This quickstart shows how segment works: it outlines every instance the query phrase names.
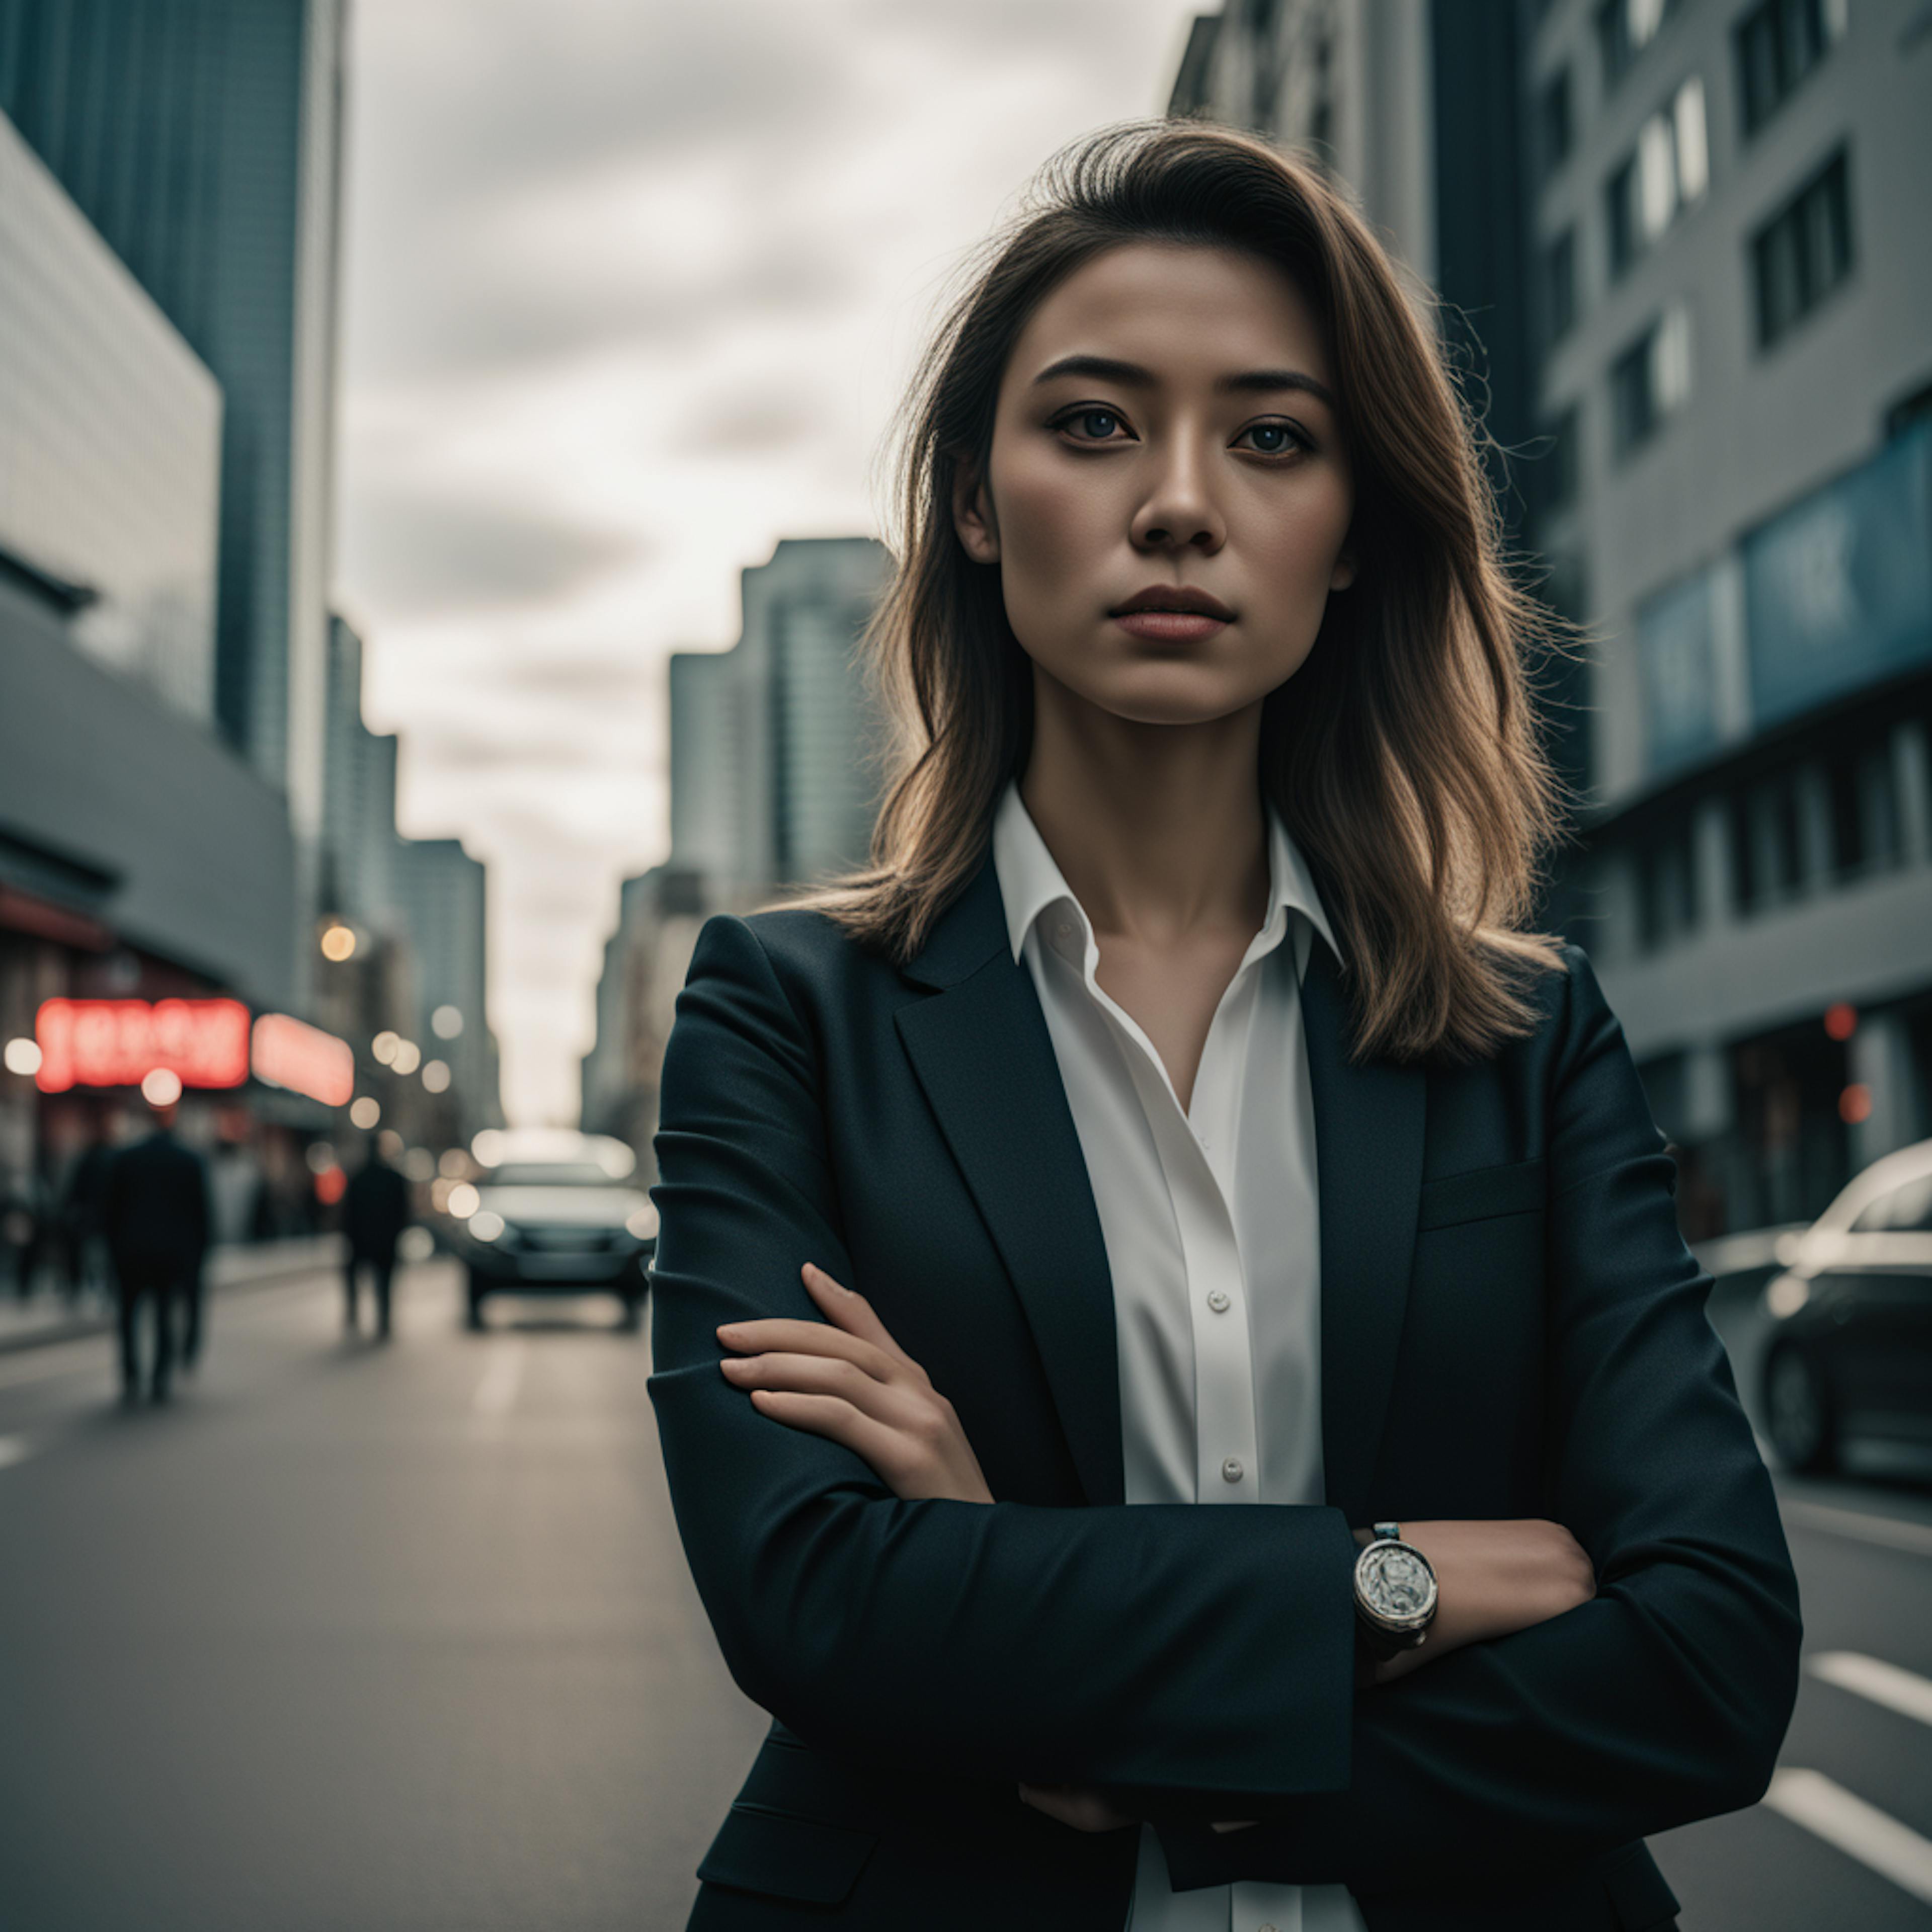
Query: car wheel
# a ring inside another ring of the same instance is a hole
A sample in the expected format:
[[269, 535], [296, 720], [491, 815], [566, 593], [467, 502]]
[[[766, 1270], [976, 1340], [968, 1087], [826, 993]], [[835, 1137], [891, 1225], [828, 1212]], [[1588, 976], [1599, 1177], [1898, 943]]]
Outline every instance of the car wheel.
[[1815, 1360], [1807, 1349], [1788, 1343], [1774, 1351], [1766, 1368], [1764, 1382], [1765, 1403], [1770, 1440], [1781, 1462], [1794, 1472], [1822, 1472], [1834, 1466], [1837, 1456], [1837, 1429], [1828, 1392]]

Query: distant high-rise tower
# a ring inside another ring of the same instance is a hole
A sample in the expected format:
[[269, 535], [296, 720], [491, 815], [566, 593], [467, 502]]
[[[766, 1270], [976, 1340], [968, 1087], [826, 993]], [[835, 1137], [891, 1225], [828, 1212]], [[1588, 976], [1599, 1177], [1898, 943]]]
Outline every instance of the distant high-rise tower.
[[874, 815], [880, 776], [872, 761], [878, 736], [856, 652], [889, 562], [884, 548], [868, 537], [781, 541], [770, 561], [742, 572], [743, 632], [739, 644], [727, 654], [678, 653], [670, 662], [673, 866], [701, 872], [726, 894], [758, 895], [866, 862]]
[[296, 832], [312, 845], [321, 828], [344, 0], [0, 0], [0, 111], [4, 111], [219, 381], [224, 399], [214, 704], [220, 728], [262, 775], [286, 789]]

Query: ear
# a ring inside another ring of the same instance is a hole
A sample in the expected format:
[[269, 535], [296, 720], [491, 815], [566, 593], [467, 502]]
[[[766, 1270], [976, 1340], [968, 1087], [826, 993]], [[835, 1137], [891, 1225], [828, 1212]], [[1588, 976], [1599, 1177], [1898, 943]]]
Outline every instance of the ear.
[[1345, 548], [1339, 554], [1330, 576], [1330, 586], [1331, 592], [1343, 590], [1351, 586], [1355, 580], [1358, 574], [1357, 558], [1352, 548]]
[[994, 564], [1000, 560], [1000, 544], [996, 519], [976, 460], [962, 456], [956, 464], [952, 487], [952, 514], [956, 534], [970, 558], [981, 564]]

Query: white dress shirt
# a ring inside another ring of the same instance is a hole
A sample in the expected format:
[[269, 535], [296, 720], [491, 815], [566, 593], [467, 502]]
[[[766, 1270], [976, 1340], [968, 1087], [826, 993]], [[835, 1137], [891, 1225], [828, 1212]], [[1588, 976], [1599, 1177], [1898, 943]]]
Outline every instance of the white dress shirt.
[[[1093, 929], [1011, 782], [994, 818], [992, 850], [1016, 961], [1024, 959], [1045, 1016], [1099, 1213], [1114, 1291], [1126, 1503], [1318, 1504], [1323, 1501], [1319, 1375], [1319, 1255], [1315, 1130], [1298, 990], [1315, 933], [1336, 944], [1303, 859], [1273, 808], [1268, 810], [1269, 910], [1215, 1011], [1186, 1109], [1142, 1027], [1099, 986]], [[1247, 1882], [1175, 1894], [1155, 1831], [1144, 1825], [1127, 1932], [1364, 1932], [1356, 1904], [1345, 1888]]]

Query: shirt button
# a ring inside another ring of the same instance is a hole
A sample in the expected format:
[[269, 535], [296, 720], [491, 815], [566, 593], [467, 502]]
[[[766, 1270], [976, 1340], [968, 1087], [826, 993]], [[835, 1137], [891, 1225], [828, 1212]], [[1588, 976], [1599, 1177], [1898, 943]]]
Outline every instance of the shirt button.
[[1244, 1474], [1244, 1466], [1238, 1457], [1230, 1456], [1225, 1460], [1220, 1468], [1224, 1480], [1231, 1484], [1240, 1482]]
[[1226, 1292], [1216, 1289], [1210, 1292], [1206, 1298], [1208, 1306], [1216, 1314], [1226, 1312], [1231, 1305], [1231, 1298]]

